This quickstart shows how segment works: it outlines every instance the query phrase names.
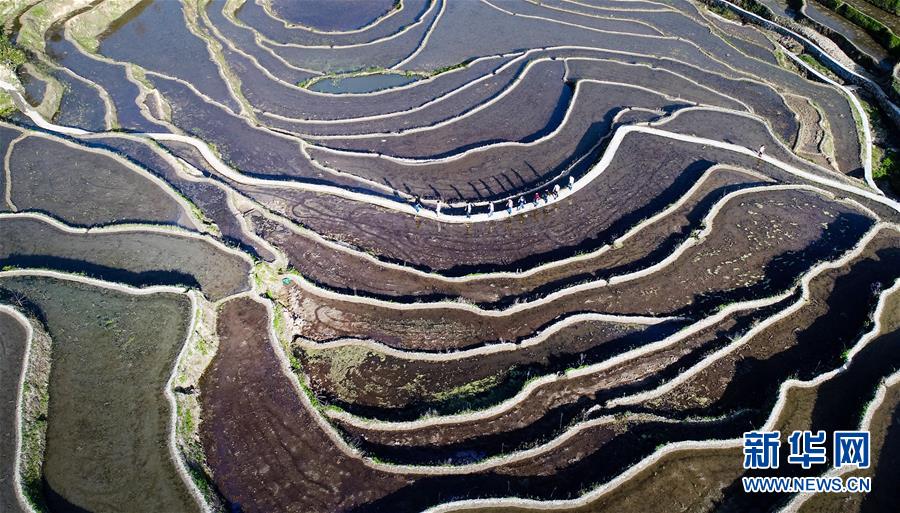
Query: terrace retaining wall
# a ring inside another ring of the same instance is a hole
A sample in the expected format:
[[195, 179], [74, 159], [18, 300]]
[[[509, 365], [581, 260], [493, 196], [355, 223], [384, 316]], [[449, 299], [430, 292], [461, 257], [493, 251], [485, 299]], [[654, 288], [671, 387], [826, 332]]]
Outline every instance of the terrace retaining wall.
[[[897, 129], [900, 129], [900, 111], [885, 91], [873, 81], [850, 70], [841, 64], [829, 54], [806, 37], [798, 33], [798, 24], [792, 20], [774, 15], [768, 8], [754, 0], [743, 0], [750, 8], [764, 12], [774, 19], [769, 19], [761, 15], [747, 10], [726, 0], [700, 0], [704, 3], [728, 9], [745, 21], [775, 32], [800, 44], [806, 52], [812, 55], [836, 75], [846, 82], [859, 86], [873, 95], [882, 111]], [[900, 79], [895, 68], [894, 79], [894, 92], [900, 87]]]

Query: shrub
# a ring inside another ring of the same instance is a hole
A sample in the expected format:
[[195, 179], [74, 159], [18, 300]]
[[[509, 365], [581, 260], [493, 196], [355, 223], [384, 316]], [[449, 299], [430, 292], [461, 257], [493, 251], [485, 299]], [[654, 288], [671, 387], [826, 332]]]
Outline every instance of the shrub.
[[894, 150], [887, 150], [884, 153], [879, 164], [873, 171], [873, 177], [879, 179], [887, 179], [891, 187], [896, 193], [900, 194], [900, 153]]
[[893, 57], [900, 57], [900, 38], [896, 35], [886, 26], [879, 21], [869, 16], [850, 5], [845, 3], [840, 0], [817, 0], [828, 8], [833, 10], [849, 21], [861, 28], [890, 53]]
[[862, 28], [884, 47], [894, 56], [900, 56], [900, 39], [887, 27], [879, 21], [865, 14], [848, 4], [844, 3], [839, 7], [838, 11], [841, 15]]
[[25, 53], [14, 45], [7, 37], [6, 34], [0, 31], [0, 65], [11, 68], [14, 70], [26, 62], [26, 58]]
[[763, 18], [771, 21], [774, 20], [774, 13], [766, 6], [754, 0], [736, 0], [734, 3], [746, 10]]
[[900, 15], [900, 0], [867, 0], [868, 2], [881, 8], [887, 11]]
[[896, 98], [900, 99], [900, 67], [896, 67], [894, 71], [892, 78], [892, 89], [894, 94]]

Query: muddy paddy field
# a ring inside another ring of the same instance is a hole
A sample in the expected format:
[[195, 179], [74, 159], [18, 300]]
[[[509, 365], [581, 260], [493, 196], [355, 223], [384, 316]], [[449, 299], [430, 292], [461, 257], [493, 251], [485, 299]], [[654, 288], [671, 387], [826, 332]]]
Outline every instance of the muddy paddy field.
[[[761, 18], [726, 1], [308, 0], [24, 0], [0, 5], [0, 418], [0, 510], [22, 512], [444, 512], [895, 511], [900, 496], [900, 233], [897, 155], [900, 115], [889, 76], [898, 56], [886, 34], [827, 2], [742, 2]], [[836, 470], [829, 464], [761, 471], [742, 469], [744, 431], [870, 430], [871, 466]], [[871, 477], [869, 494], [745, 493], [744, 476]], [[868, 17], [882, 8], [851, 0]]]

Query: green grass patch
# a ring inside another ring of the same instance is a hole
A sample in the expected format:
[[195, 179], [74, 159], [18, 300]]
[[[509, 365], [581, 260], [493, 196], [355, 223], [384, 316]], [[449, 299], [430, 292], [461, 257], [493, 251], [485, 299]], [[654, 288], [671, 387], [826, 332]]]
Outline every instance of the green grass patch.
[[178, 432], [183, 436], [188, 436], [193, 433], [196, 426], [193, 414], [190, 408], [179, 404], [178, 407]]
[[22, 426], [22, 453], [30, 456], [21, 458], [20, 474], [23, 494], [31, 506], [38, 512], [47, 511], [44, 496], [42, 477], [42, 469], [44, 446], [44, 440], [47, 428], [47, 411], [49, 400], [46, 388], [37, 392], [40, 396], [40, 408], [41, 412], [38, 416]]
[[834, 81], [838, 82], [842, 81], [833, 72], [812, 55], [807, 53], [802, 53], [797, 57], [805, 63], [823, 75]]
[[[0, 27], [0, 67], [5, 68], [14, 73], [16, 69], [23, 65], [26, 61], [26, 56], [25, 52], [12, 43], [4, 31]], [[0, 92], [0, 117], [6, 117], [16, 111], [16, 107], [11, 96], [8, 93]]]
[[51, 342], [48, 336], [41, 331], [32, 338], [32, 348], [26, 366], [26, 375], [22, 384], [21, 421], [21, 456], [18, 470], [24, 497], [35, 512], [40, 513], [49, 511], [45, 501], [43, 482], [43, 464], [46, 445], [46, 436], [48, 424], [49, 402], [49, 383]]
[[467, 401], [480, 394], [487, 392], [492, 388], [496, 386], [500, 383], [500, 376], [492, 375], [481, 379], [476, 380], [449, 390], [435, 394], [435, 399], [442, 402], [459, 401]]
[[797, 66], [791, 59], [786, 56], [784, 52], [780, 49], [776, 48], [773, 52], [778, 63], [780, 67], [796, 72], [798, 71]]
[[[302, 379], [298, 379], [302, 390], [312, 404], [314, 408], [321, 411], [324, 407], [318, 397], [308, 385], [304, 383]], [[300, 369], [298, 368], [294, 371], [299, 371]]]
[[[900, 195], [900, 153], [898, 149], [872, 144], [872, 170], [873, 178], [877, 180], [886, 180], [894, 192]], [[890, 122], [886, 120], [880, 109], [865, 99], [860, 97], [860, 102], [869, 120], [873, 134], [889, 134], [893, 128]], [[855, 109], [853, 117], [857, 116]], [[878, 141], [878, 136], [873, 138]]]
[[351, 386], [351, 375], [357, 372], [357, 369], [371, 359], [385, 360], [384, 355], [373, 351], [363, 346], [348, 345], [339, 348], [323, 350], [306, 350], [298, 348], [295, 353], [305, 355], [307, 362], [311, 365], [321, 366], [327, 370], [330, 380], [334, 387], [333, 392], [339, 398], [344, 401], [351, 402], [357, 398], [357, 390]]
[[873, 168], [873, 177], [876, 179], [886, 179], [895, 193], [900, 195], [900, 152], [892, 149], [884, 150], [876, 165]]
[[35, 51], [44, 52], [44, 42], [43, 38], [44, 32], [52, 22], [51, 17], [51, 12], [45, 3], [39, 3], [25, 12], [19, 19], [22, 24], [17, 36], [17, 43], [23, 47]]
[[208, 356], [211, 348], [210, 343], [206, 339], [202, 337], [198, 337], [197, 344], [197, 348], [201, 355]]
[[24, 51], [19, 48], [9, 40], [8, 36], [0, 28], [0, 65], [10, 68], [14, 70], [26, 62], [26, 56]]
[[[297, 87], [308, 89], [313, 85], [319, 82], [330, 81], [335, 85], [339, 84], [344, 79], [354, 78], [372, 75], [401, 75], [407, 77], [420, 77], [420, 78], [432, 76], [437, 73], [425, 73], [407, 70], [403, 71], [394, 70], [378, 66], [371, 66], [348, 72], [330, 72], [323, 75], [311, 77], [297, 83]], [[466, 65], [463, 63], [449, 68], [454, 69], [459, 66]]]
[[274, 317], [273, 322], [274, 328], [276, 332], [280, 336], [283, 332], [285, 326], [284, 321], [284, 317], [283, 308], [277, 301], [274, 305]]
[[458, 69], [464, 68], [470, 64], [472, 60], [468, 59], [459, 63], [438, 68], [435, 69], [426, 74], [429, 76], [434, 76], [451, 71]]
[[726, 19], [737, 22], [741, 21], [741, 18], [734, 11], [716, 3], [704, 3], [705, 7], [710, 11], [719, 16]]
[[763, 18], [769, 20], [774, 20], [775, 17], [773, 12], [766, 6], [754, 0], [733, 0], [732, 2], [743, 9]]
[[4, 92], [0, 92], [0, 118], [9, 116], [16, 111], [16, 107], [11, 96]]
[[849, 21], [861, 28], [894, 57], [900, 57], [900, 38], [895, 34], [885, 25], [876, 19], [871, 17], [852, 6], [839, 0], [817, 0], [822, 4], [834, 11]]
[[900, 0], [865, 0], [870, 3], [879, 7], [887, 11], [900, 15]]

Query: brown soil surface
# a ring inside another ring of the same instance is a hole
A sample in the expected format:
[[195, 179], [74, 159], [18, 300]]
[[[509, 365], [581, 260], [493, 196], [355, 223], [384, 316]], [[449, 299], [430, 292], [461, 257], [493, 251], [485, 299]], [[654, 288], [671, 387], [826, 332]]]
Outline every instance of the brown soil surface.
[[[591, 501], [584, 505], [553, 510], [567, 513], [584, 513], [617, 512], [638, 513], [671, 511], [698, 512], [712, 511], [726, 488], [740, 473], [741, 450], [729, 449], [684, 450], [667, 454], [657, 462], [595, 501]], [[459, 512], [484, 513], [526, 513], [536, 509], [515, 507], [489, 508], [459, 508]]]
[[[301, 336], [316, 340], [350, 336], [370, 337], [390, 345], [403, 348], [439, 350], [464, 347], [495, 340], [514, 340], [527, 335], [565, 313], [576, 311], [653, 315], [668, 315], [686, 308], [696, 309], [706, 303], [710, 309], [740, 297], [781, 291], [819, 258], [852, 246], [870, 221], [848, 206], [835, 203], [808, 191], [785, 190], [764, 192], [742, 196], [730, 202], [719, 212], [711, 234], [701, 243], [687, 250], [673, 263], [649, 276], [618, 284], [571, 294], [543, 306], [500, 317], [478, 316], [466, 311], [442, 308], [401, 310], [318, 297], [293, 285], [286, 288], [291, 313], [299, 323]], [[827, 234], [834, 240], [825, 248], [819, 239]], [[820, 255], [815, 257], [804, 256], [804, 252]]]
[[486, 419], [456, 424], [426, 427], [404, 431], [386, 431], [356, 427], [342, 424], [344, 429], [367, 440], [378, 444], [400, 446], [434, 445], [437, 439], [443, 444], [449, 444], [477, 437], [523, 429], [540, 420], [553, 409], [586, 398], [591, 400], [588, 404], [620, 395], [631, 386], [640, 386], [645, 380], [651, 383], [654, 374], [679, 368], [681, 359], [693, 351], [727, 337], [732, 329], [753, 319], [754, 314], [732, 315], [688, 337], [673, 345], [584, 376], [567, 378], [542, 386], [523, 401], [506, 411]]
[[[859, 197], [866, 187], [854, 109], [843, 91], [781, 61], [792, 42], [748, 22], [730, 23], [698, 3], [642, 0], [572, 1], [354, 0], [316, 8], [313, 0], [141, 1], [115, 16], [116, 2], [47, 0], [57, 22], [44, 34], [40, 8], [6, 23], [11, 42], [44, 44], [46, 66], [17, 72], [29, 101], [41, 98], [49, 121], [99, 132], [70, 139], [17, 111], [0, 124], [0, 155], [23, 126], [45, 126], [17, 144], [6, 173], [0, 171], [0, 209], [43, 211], [75, 226], [146, 222], [199, 228], [265, 262], [255, 267], [168, 235], [93, 233], [69, 236], [32, 219], [0, 222], [0, 266], [51, 268], [142, 287], [162, 283], [198, 288], [218, 305], [180, 293], [131, 294], [69, 280], [0, 272], [0, 301], [28, 313], [37, 333], [20, 405], [14, 400], [23, 350], [21, 328], [0, 313], [0, 419], [10, 429], [17, 406], [25, 419], [23, 485], [42, 511], [183, 513], [203, 510], [187, 480], [193, 478], [216, 512], [415, 513], [443, 503], [482, 498], [533, 499], [519, 506], [467, 508], [487, 513], [515, 511], [752, 513], [779, 510], [789, 495], [742, 493], [740, 434], [767, 422], [784, 382], [842, 370], [816, 386], [790, 390], [774, 429], [852, 429], [884, 378], [900, 369], [900, 292], [886, 302], [882, 331], [849, 360], [847, 351], [872, 327], [875, 301], [900, 275], [900, 231], [884, 228], [850, 263], [812, 276], [805, 302], [798, 283], [816, 265], [839, 259], [879, 222], [897, 222], [896, 204]], [[900, 503], [900, 384], [892, 388], [872, 421], [873, 449], [874, 492], [864, 496], [817, 496], [803, 511], [893, 512]], [[308, 189], [308, 185], [328, 186], [409, 205], [412, 195], [445, 201], [444, 216], [463, 213], [462, 201], [494, 202], [492, 222], [445, 222]], [[191, 145], [157, 142], [145, 133], [167, 131], [194, 136], [255, 186], [224, 177]], [[509, 216], [504, 203], [564, 184], [572, 177], [581, 188], [564, 199]], [[11, 492], [13, 429], [0, 430], [0, 511], [19, 509]], [[675, 443], [689, 440], [695, 447], [669, 452], [583, 505], [571, 503]], [[115, 18], [96, 41], [88, 41], [66, 20], [77, 13]], [[810, 15], [846, 33], [847, 20], [822, 7], [824, 0], [805, 0]], [[589, 313], [662, 318], [660, 325], [626, 324], [577, 317]], [[609, 152], [610, 137], [624, 125], [656, 126], [669, 137], [633, 131]], [[752, 155], [763, 144], [767, 155], [813, 175], [809, 180]], [[726, 193], [756, 187], [724, 203], [709, 227], [704, 219]], [[187, 176], [163, 151], [195, 165], [203, 176]], [[733, 305], [767, 298], [770, 305], [732, 313]], [[113, 151], [166, 182], [162, 183], [105, 152]], [[825, 468], [797, 471], [780, 467], [787, 476], [821, 474]], [[678, 384], [652, 400], [640, 397], [669, 383]], [[673, 207], [670, 212], [622, 240], [631, 229]], [[748, 149], [747, 154], [716, 147], [717, 140]], [[609, 153], [601, 174], [583, 177]], [[63, 93], [57, 113], [49, 112], [55, 91]], [[785, 13], [783, 0], [758, 0]], [[821, 175], [849, 189], [817, 184]], [[810, 185], [823, 193], [777, 187]]]
[[[614, 238], [641, 220], [658, 212], [684, 194], [702, 173], [715, 162], [735, 162], [734, 158], [721, 160], [715, 151], [697, 153], [702, 148], [658, 137], [633, 134], [624, 140], [610, 166], [587, 186], [565, 200], [536, 211], [491, 223], [457, 224], [440, 223], [333, 196], [308, 193], [270, 187], [251, 187], [234, 183], [230, 184], [275, 211], [334, 240], [339, 240], [388, 259], [432, 269], [451, 270], [455, 276], [498, 269], [510, 270], [531, 268], [534, 264], [570, 256], [586, 246], [598, 247]], [[631, 154], [647, 154], [648, 159], [628, 159]], [[570, 219], [580, 219], [580, 223], [572, 224]]]
[[[829, 434], [839, 430], [854, 430], [858, 428], [876, 391], [887, 376], [895, 374], [900, 364], [900, 332], [897, 328], [900, 317], [897, 306], [900, 295], [893, 293], [886, 301], [882, 316], [882, 330], [854, 355], [845, 368], [810, 388], [791, 388], [777, 427], [784, 434], [796, 429], [822, 430]], [[883, 258], [879, 261], [863, 261], [854, 268], [849, 288], [846, 279], [837, 279], [831, 296], [849, 304], [839, 310], [840, 322], [854, 326], [865, 324], [859, 320], [860, 304], [864, 313], [872, 300], [858, 298], [852, 289], [853, 282], [865, 288], [870, 285], [870, 277], [865, 275], [865, 268], [895, 269], [897, 264]], [[815, 333], [816, 353], [807, 358], [819, 362], [811, 374], [808, 364], [793, 364], [792, 369], [800, 379], [809, 379], [816, 373], [826, 372], [840, 366], [840, 359], [833, 357], [828, 361], [830, 334], [847, 347], [857, 342], [862, 333], [849, 338], [839, 324], [829, 323], [826, 315], [817, 320], [817, 324], [824, 326], [827, 334]], [[770, 510], [790, 499], [788, 494], [732, 494], [723, 506], [730, 511]], [[896, 457], [892, 456], [892, 442], [880, 442], [877, 425], [873, 430], [873, 465], [867, 472], [851, 471], [857, 475], [882, 476], [896, 475]], [[869, 511], [888, 511], [883, 505], [896, 500], [895, 487], [873, 485], [872, 492], [845, 503], [846, 495], [828, 495], [836, 498], [833, 505], [851, 506], [860, 499], [880, 505], [863, 509]], [[829, 462], [804, 471], [800, 466], [785, 465], [767, 474], [785, 477], [820, 475], [833, 469]], [[784, 379], [764, 367], [757, 366], [748, 370], [761, 379], [778, 382]], [[810, 330], [797, 331], [798, 345], [768, 360], [776, 361], [803, 349], [801, 340]], [[750, 386], [757, 395], [773, 393], [774, 388], [754, 383]], [[737, 376], [728, 387], [748, 387]], [[788, 448], [782, 445], [782, 458], [788, 458]], [[740, 483], [736, 482], [732, 488], [739, 491]]]
[[[899, 452], [900, 444], [900, 434], [897, 427], [900, 423], [900, 384], [894, 384], [888, 388], [883, 401], [876, 411], [868, 428], [871, 434], [870, 448], [871, 468], [848, 471], [844, 476], [873, 477], [872, 492], [868, 494], [851, 494], [845, 493], [816, 495], [807, 500], [799, 510], [803, 513], [873, 512], [890, 510], [890, 504], [896, 504], [897, 490], [892, 481], [900, 464]], [[882, 317], [882, 335], [870, 342], [871, 345], [885, 343], [888, 338], [896, 340], [900, 335], [900, 295], [895, 293], [887, 300]], [[822, 400], [836, 400], [824, 396]]]
[[[838, 320], [830, 320], [826, 317], [829, 312], [846, 307], [835, 302], [836, 286], [851, 280], [861, 283], [867, 283], [873, 279], [872, 272], [864, 269], [867, 263], [878, 262], [882, 265], [891, 268], [898, 258], [892, 251], [900, 242], [900, 234], [893, 230], [883, 230], [868, 245], [863, 253], [845, 266], [827, 271], [813, 279], [810, 285], [810, 301], [791, 315], [766, 328], [737, 350], [721, 358], [675, 389], [650, 403], [654, 408], [664, 411], [698, 408], [708, 406], [733, 393], [734, 380], [748, 372], [741, 368], [746, 362], [765, 361], [780, 355], [796, 354], [799, 349], [790, 350], [801, 342], [797, 337], [812, 329], [821, 329], [816, 322], [842, 322]], [[823, 348], [835, 352], [834, 346], [850, 348], [856, 341], [855, 336], [849, 340], [819, 340]], [[850, 275], [855, 269], [860, 269], [858, 274]], [[841, 331], [834, 330], [835, 335]]]
[[250, 299], [243, 298], [229, 301], [221, 307], [219, 315], [219, 349], [201, 381], [201, 405], [204, 416], [200, 432], [215, 483], [226, 499], [246, 512], [292, 511], [301, 512], [329, 512], [346, 511], [391, 492], [410, 482], [409, 478], [376, 472], [339, 450], [314, 419], [315, 413], [308, 410], [285, 374], [268, 333], [269, 318], [264, 306]]
[[[701, 69], [692, 68], [669, 62], [650, 62], [653, 69], [619, 63], [612, 63], [581, 60], [574, 60], [570, 62], [570, 77], [577, 78], [584, 77], [640, 85], [665, 94], [701, 105], [719, 107], [743, 111], [749, 106], [752, 112], [763, 117], [784, 140], [793, 140], [796, 134], [797, 122], [785, 107], [783, 98], [770, 86], [752, 82], [729, 80]], [[731, 122], [717, 127], [727, 130], [733, 128]], [[712, 90], [703, 89], [688, 80], [693, 80]], [[648, 59], [636, 59], [640, 62]]]
[[791, 109], [798, 117], [800, 121], [800, 128], [797, 142], [793, 149], [813, 162], [830, 168], [832, 164], [825, 155], [822, 146], [826, 134], [824, 129], [821, 125], [822, 117], [809, 100], [788, 94], [785, 101]]
[[872, 465], [869, 469], [849, 471], [845, 476], [872, 477], [872, 491], [868, 494], [853, 494], [845, 493], [816, 495], [807, 500], [799, 510], [802, 513], [844, 513], [889, 511], [896, 504], [898, 492], [895, 483], [900, 441], [897, 431], [900, 424], [900, 385], [895, 384], [887, 390], [884, 401], [876, 413], [869, 428], [871, 435], [871, 457]]
[[292, 266], [307, 278], [323, 285], [342, 291], [388, 297], [423, 297], [436, 296], [461, 297], [476, 302], [492, 302], [514, 296], [539, 293], [570, 283], [615, 274], [643, 262], [653, 263], [664, 257], [663, 251], [688, 238], [691, 227], [698, 228], [701, 219], [716, 201], [729, 192], [741, 187], [763, 183], [759, 178], [735, 169], [720, 169], [714, 171], [682, 205], [668, 215], [647, 226], [625, 243], [591, 258], [581, 259], [549, 268], [522, 278], [495, 278], [458, 282], [449, 282], [413, 274], [379, 265], [367, 259], [329, 248], [307, 236], [296, 233], [283, 224], [266, 218], [254, 211], [246, 216], [256, 232], [286, 253]]
[[201, 210], [205, 218], [214, 223], [221, 234], [222, 240], [229, 244], [237, 245], [261, 259], [270, 261], [275, 258], [268, 249], [247, 234], [242, 227], [237, 213], [231, 211], [225, 186], [212, 181], [194, 178], [190, 179], [184, 177], [181, 170], [160, 155], [165, 153], [165, 148], [156, 148], [150, 140], [134, 140], [113, 134], [103, 138], [91, 137], [88, 142], [92, 144], [100, 144], [117, 152], [127, 154], [129, 158], [148, 169], [167, 182]]
[[447, 361], [432, 361], [404, 359], [356, 345], [318, 350], [299, 347], [295, 350], [301, 361], [304, 372], [310, 378], [312, 387], [320, 397], [330, 397], [342, 402], [382, 408], [400, 408], [423, 402], [464, 401], [466, 397], [490, 390], [511, 378], [510, 373], [520, 377], [515, 381], [523, 381], [528, 368], [543, 369], [568, 356], [575, 361], [570, 366], [577, 365], [574, 356], [596, 349], [601, 351], [608, 345], [607, 353], [620, 351], [624, 341], [631, 340], [631, 345], [645, 343], [655, 337], [642, 335], [645, 326], [596, 321], [586, 321], [563, 329], [539, 344], [519, 349]]
[[[659, 126], [664, 130], [687, 134], [737, 145], [752, 149], [756, 149], [764, 145], [766, 148], [765, 153], [769, 156], [792, 165], [798, 168], [820, 176], [833, 177], [791, 152], [788, 147], [782, 146], [780, 140], [773, 135], [763, 121], [731, 113], [708, 110], [693, 110], [682, 113], [670, 121]], [[791, 112], [786, 107], [784, 111]]]

